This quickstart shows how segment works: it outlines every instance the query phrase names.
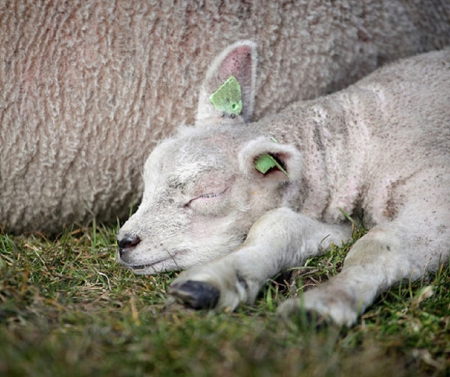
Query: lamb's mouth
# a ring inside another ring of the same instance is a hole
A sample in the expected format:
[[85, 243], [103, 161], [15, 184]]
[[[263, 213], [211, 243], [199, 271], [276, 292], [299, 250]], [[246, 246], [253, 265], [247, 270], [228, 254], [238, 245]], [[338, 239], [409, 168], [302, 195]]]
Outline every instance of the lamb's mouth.
[[[156, 261], [148, 264], [132, 265], [129, 264], [128, 267], [129, 267], [135, 272], [140, 272], [146, 269], [153, 268], [160, 264], [161, 264], [167, 261], [171, 261], [175, 263], [176, 265], [175, 257], [186, 252], [186, 250], [181, 250], [183, 251], [178, 251], [170, 255], [169, 257], [162, 259]], [[155, 268], [155, 272], [159, 272], [163, 270], [156, 270]]]

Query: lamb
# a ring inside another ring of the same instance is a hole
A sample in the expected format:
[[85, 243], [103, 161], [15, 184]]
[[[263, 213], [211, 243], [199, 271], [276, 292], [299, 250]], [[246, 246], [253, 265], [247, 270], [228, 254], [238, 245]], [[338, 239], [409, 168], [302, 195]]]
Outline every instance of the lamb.
[[253, 114], [256, 119], [278, 111], [295, 100], [312, 98], [345, 87], [387, 61], [442, 47], [450, 42], [450, 3], [439, 0], [422, 1], [388, 0], [352, 0], [292, 2], [186, 2], [182, 5], [163, 1], [157, 6], [148, 0], [141, 1], [75, 0], [64, 2], [19, 1], [0, 2], [0, 189], [0, 225], [4, 231], [18, 233], [32, 231], [60, 232], [63, 224], [114, 221], [128, 216], [131, 203], [140, 200], [142, 189], [141, 166], [158, 141], [172, 133], [175, 125], [193, 123], [197, 89], [211, 56], [237, 39], [252, 38], [258, 42], [262, 52], [257, 80], [258, 95]]
[[170, 286], [169, 294], [187, 305], [198, 309], [210, 307], [228, 311], [244, 303], [251, 304], [266, 280], [287, 268], [303, 265], [308, 258], [323, 253], [331, 243], [339, 244], [351, 236], [351, 227], [343, 213], [355, 216], [362, 215], [369, 232], [354, 244], [346, 258], [343, 270], [328, 282], [305, 293], [301, 304], [299, 299], [289, 299], [278, 308], [282, 315], [289, 316], [303, 308], [342, 325], [351, 326], [380, 292], [404, 279], [418, 279], [449, 260], [450, 247], [450, 49], [423, 54], [382, 68], [345, 90], [313, 100], [296, 102], [278, 114], [265, 117], [256, 122], [246, 124], [245, 119], [250, 118], [254, 93], [256, 45], [250, 41], [241, 41], [227, 48], [211, 66], [201, 87], [197, 125], [180, 128], [176, 136], [161, 143], [146, 161], [144, 171], [145, 189], [142, 202], [137, 211], [118, 232], [119, 261], [137, 274], [152, 274], [164, 271], [185, 269]]

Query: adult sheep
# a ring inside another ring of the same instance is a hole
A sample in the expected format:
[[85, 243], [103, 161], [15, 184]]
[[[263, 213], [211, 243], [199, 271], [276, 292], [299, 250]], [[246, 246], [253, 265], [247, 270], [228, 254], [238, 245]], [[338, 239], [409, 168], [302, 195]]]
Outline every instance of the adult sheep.
[[210, 58], [233, 41], [249, 37], [259, 43], [261, 54], [257, 79], [256, 119], [279, 110], [294, 100], [305, 99], [342, 88], [370, 72], [382, 63], [420, 52], [438, 48], [450, 42], [450, 3], [441, 1], [366, 0], [249, 2], [205, 2], [178, 4], [127, 0], [112, 2], [108, 0], [38, 1], [1, 1], [0, 8], [0, 221], [6, 231], [16, 233], [33, 230], [56, 232], [65, 224], [87, 222], [95, 216], [98, 221], [110, 221], [127, 215], [133, 198], [139, 199], [142, 191], [141, 168], [145, 159], [158, 141], [172, 132], [174, 125], [193, 122], [197, 99], [195, 94]]

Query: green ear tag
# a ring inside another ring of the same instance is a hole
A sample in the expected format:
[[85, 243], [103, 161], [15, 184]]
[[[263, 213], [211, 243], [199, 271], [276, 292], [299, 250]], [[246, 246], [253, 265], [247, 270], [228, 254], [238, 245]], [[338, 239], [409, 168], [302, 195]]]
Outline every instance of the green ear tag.
[[243, 106], [242, 102], [242, 98], [241, 87], [238, 81], [234, 76], [230, 76], [209, 98], [211, 102], [217, 111], [228, 114], [239, 115], [242, 111]]
[[270, 169], [275, 167], [279, 169], [281, 171], [288, 177], [289, 177], [288, 173], [286, 171], [278, 162], [274, 157], [269, 154], [262, 154], [255, 162], [255, 168], [260, 172], [265, 175]]

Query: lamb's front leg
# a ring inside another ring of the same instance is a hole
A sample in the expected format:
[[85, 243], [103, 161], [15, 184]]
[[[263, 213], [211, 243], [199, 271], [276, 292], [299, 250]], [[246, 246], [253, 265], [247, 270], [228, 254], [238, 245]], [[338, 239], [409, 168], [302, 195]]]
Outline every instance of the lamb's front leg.
[[269, 212], [260, 218], [252, 227], [245, 242], [234, 252], [222, 258], [184, 272], [174, 281], [169, 289], [169, 294], [191, 307], [198, 309], [215, 307], [221, 310], [233, 310], [241, 303], [253, 303], [257, 294], [261, 287], [268, 279], [284, 269], [294, 266], [302, 265], [310, 257], [324, 252], [332, 242], [339, 243], [351, 235], [351, 227], [344, 225], [332, 225], [324, 224], [297, 213], [287, 208], [281, 208]]

